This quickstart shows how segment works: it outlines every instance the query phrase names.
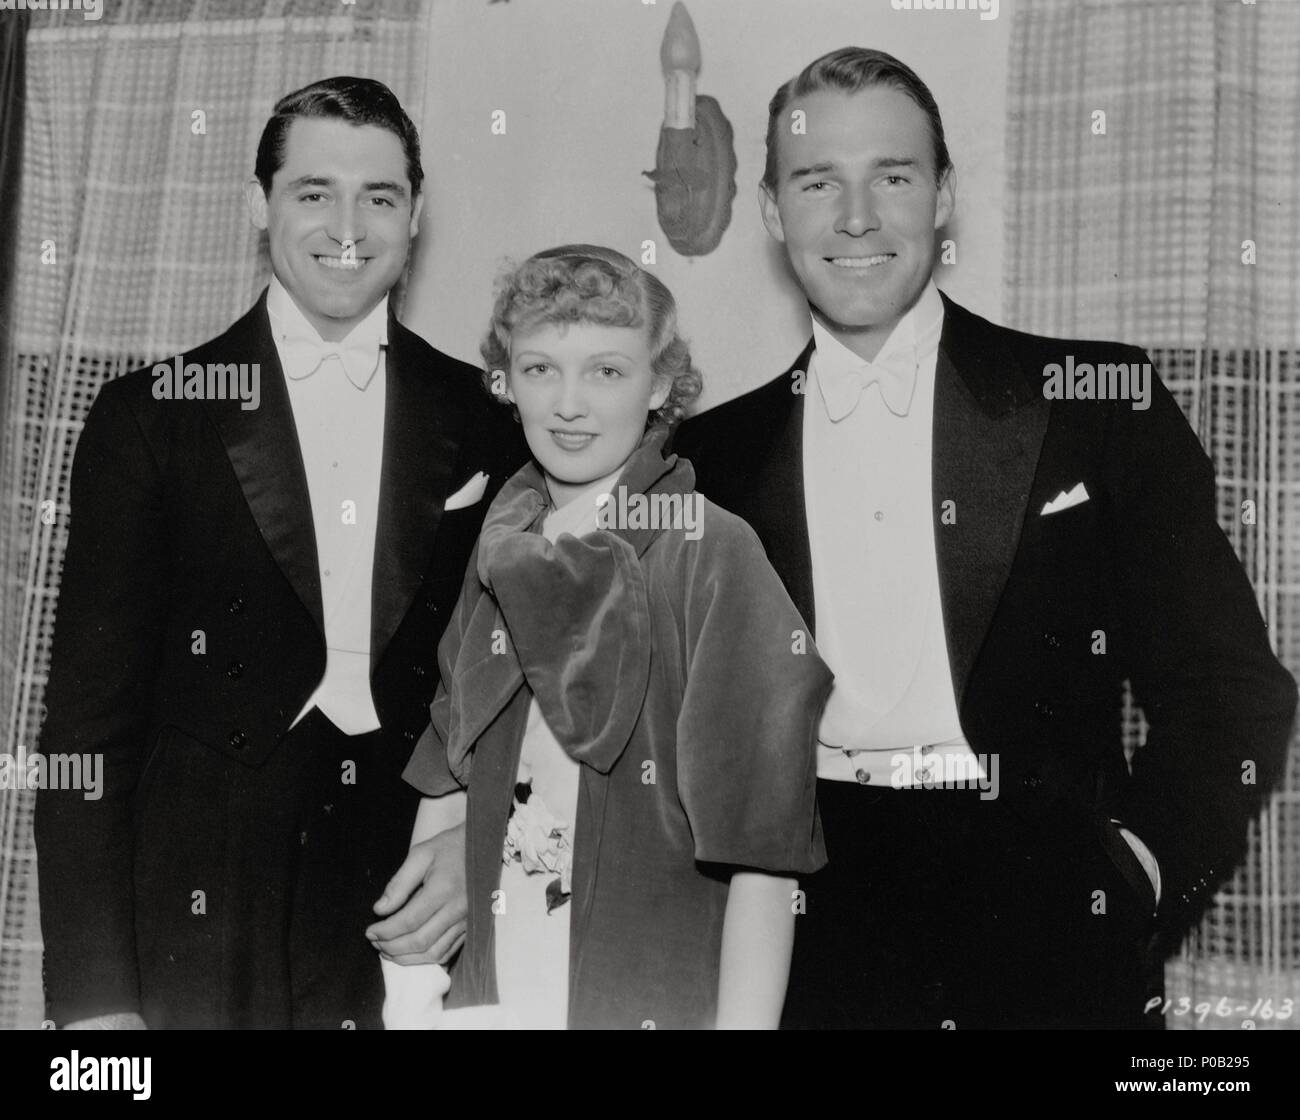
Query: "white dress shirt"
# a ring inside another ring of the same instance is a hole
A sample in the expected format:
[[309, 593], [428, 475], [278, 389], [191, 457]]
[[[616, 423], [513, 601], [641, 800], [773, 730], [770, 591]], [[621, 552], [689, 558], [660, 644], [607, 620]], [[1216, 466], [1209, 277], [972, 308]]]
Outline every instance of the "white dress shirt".
[[[308, 483], [321, 581], [327, 659], [323, 677], [293, 724], [317, 707], [340, 730], [352, 736], [380, 728], [370, 685], [370, 638], [372, 581], [383, 448], [386, 387], [387, 296], [339, 343], [325, 343], [277, 279], [271, 279], [266, 306], [286, 382]], [[364, 356], [374, 351], [374, 366]]]
[[[823, 778], [893, 786], [918, 784], [913, 758], [962, 755], [973, 782], [981, 773], [962, 734], [944, 632], [935, 544], [931, 462], [935, 371], [944, 311], [938, 291], [931, 281], [916, 304], [896, 325], [873, 363], [866, 363], [813, 320], [815, 352], [810, 364], [803, 428], [803, 466], [819, 650], [835, 673], [835, 685], [819, 726], [818, 775]], [[886, 385], [871, 379], [874, 369], [885, 370]]]

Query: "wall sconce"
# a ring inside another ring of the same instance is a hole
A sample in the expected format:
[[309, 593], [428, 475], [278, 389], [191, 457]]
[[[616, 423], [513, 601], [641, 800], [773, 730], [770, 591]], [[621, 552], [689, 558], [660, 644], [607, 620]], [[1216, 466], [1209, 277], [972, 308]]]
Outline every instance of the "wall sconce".
[[643, 173], [653, 182], [659, 224], [674, 249], [683, 256], [705, 255], [715, 249], [730, 222], [737, 167], [733, 129], [714, 97], [695, 94], [696, 80], [701, 64], [700, 45], [693, 23], [681, 0], [676, 0], [671, 11], [660, 52], [666, 87], [664, 124], [660, 134], [655, 170]]

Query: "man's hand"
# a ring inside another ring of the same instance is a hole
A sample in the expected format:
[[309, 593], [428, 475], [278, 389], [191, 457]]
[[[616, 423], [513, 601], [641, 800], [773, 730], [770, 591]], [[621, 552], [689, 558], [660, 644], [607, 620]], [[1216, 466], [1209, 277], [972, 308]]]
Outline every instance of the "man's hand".
[[389, 882], [373, 909], [385, 919], [367, 928], [366, 935], [385, 958], [400, 964], [446, 964], [460, 948], [466, 933], [467, 895], [465, 868], [465, 830], [462, 824], [413, 845], [401, 867]]
[[135, 1013], [111, 1013], [71, 1022], [65, 1025], [63, 1030], [146, 1030], [147, 1027], [141, 1016]]

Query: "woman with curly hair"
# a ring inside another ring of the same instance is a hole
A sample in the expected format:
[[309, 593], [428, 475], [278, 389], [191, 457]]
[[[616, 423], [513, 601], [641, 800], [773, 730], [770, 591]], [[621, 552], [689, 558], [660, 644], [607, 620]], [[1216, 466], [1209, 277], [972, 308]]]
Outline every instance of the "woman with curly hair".
[[502, 488], [486, 517], [458, 605], [439, 648], [441, 684], [405, 777], [426, 795], [416, 838], [466, 792], [467, 930], [447, 1006], [497, 1005], [496, 1024], [537, 1028], [777, 1026], [783, 1002], [799, 898], [797, 878], [825, 864], [815, 805], [815, 727], [832, 679], [750, 527], [694, 492], [690, 463], [663, 451], [670, 428], [700, 391], [700, 378], [677, 331], [675, 301], [664, 285], [618, 252], [573, 244], [538, 254], [503, 275], [484, 344], [485, 384], [520, 419], [533, 459]]

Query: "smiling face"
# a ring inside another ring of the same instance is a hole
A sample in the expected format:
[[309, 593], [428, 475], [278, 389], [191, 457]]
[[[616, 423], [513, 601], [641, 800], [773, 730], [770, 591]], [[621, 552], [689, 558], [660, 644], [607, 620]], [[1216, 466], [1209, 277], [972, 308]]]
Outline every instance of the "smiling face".
[[664, 403], [672, 385], [653, 374], [649, 342], [644, 328], [615, 327], [580, 322], [565, 324], [544, 324], [512, 334], [508, 397], [517, 407], [529, 448], [544, 471], [554, 504], [559, 507], [578, 495], [583, 488], [621, 468], [642, 440], [649, 413]]
[[816, 316], [844, 344], [867, 361], [873, 359], [896, 324], [916, 302], [930, 278], [935, 258], [934, 232], [950, 218], [954, 201], [951, 174], [936, 185], [933, 144], [926, 113], [905, 94], [889, 86], [874, 86], [852, 94], [828, 89], [806, 95], [794, 104], [806, 114], [806, 133], [780, 135], [776, 198], [760, 187], [760, 203], [767, 231], [785, 245], [793, 269]]
[[400, 277], [408, 256], [411, 238], [417, 234], [422, 197], [413, 199], [402, 143], [395, 133], [373, 125], [356, 126], [335, 118], [298, 118], [291, 123], [285, 139], [282, 165], [275, 173], [267, 196], [255, 178], [247, 184], [246, 195], [254, 226], [267, 230], [274, 273], [325, 341], [340, 340], [372, 310]]

